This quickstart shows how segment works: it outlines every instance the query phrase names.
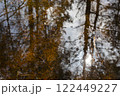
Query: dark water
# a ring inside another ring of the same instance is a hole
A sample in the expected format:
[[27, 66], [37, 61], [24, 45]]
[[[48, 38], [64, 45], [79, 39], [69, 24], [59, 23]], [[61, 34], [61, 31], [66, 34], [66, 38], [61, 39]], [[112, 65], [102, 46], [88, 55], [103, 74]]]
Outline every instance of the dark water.
[[119, 13], [120, 7], [120, 0], [109, 1], [107, 0], [85, 0], [87, 1], [81, 0], [1, 0], [0, 3], [0, 78], [3, 79], [45, 79], [43, 80], [50, 79], [93, 79], [119, 79], [120, 59], [120, 11]]

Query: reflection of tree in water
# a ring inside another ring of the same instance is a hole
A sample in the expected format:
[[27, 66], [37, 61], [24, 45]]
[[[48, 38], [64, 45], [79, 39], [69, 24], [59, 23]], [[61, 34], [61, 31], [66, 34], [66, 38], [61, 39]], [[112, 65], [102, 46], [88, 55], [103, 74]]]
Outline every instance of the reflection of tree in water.
[[[82, 4], [80, 5], [79, 3], [78, 9], [82, 9], [77, 13], [79, 13], [84, 10], [83, 5], [83, 4], [86, 5], [85, 10], [85, 18], [84, 34], [84, 40], [86, 41], [83, 41], [83, 38], [80, 37], [80, 46], [77, 47], [82, 51], [84, 51], [83, 55], [84, 63], [83, 60], [81, 59], [80, 58], [80, 63], [81, 63], [83, 63], [83, 68], [84, 69], [80, 68], [77, 70], [83, 70], [83, 78], [80, 77], [80, 79], [115, 79], [118, 71], [116, 67], [116, 64], [118, 64], [119, 58], [119, 48], [116, 48], [119, 47], [119, 40], [115, 39], [113, 39], [117, 41], [117, 43], [116, 43], [111, 39], [116, 38], [111, 34], [115, 34], [114, 30], [118, 32], [115, 33], [118, 34], [118, 35], [115, 36], [119, 36], [119, 33], [116, 29], [116, 27], [119, 28], [111, 22], [114, 22], [114, 17], [112, 12], [114, 10], [116, 10], [118, 15], [118, 11], [116, 8], [117, 6], [112, 8], [112, 10], [111, 9], [111, 8], [113, 4], [118, 4], [119, 6], [119, 3], [114, 2], [108, 5], [103, 5], [101, 1], [101, 0], [94, 1], [88, 0], [85, 2], [81, 0], [78, 1]], [[80, 52], [76, 51], [74, 54], [78, 54], [77, 56], [80, 57], [82, 52]], [[81, 41], [85, 42], [84, 43], [84, 48], [80, 47], [82, 46]], [[118, 44], [118, 47], [113, 46], [113, 42], [116, 44]], [[75, 66], [79, 66], [80, 65], [75, 64], [79, 62], [74, 63]], [[70, 48], [74, 49], [77, 49], [73, 46]], [[89, 67], [90, 64], [91, 66], [91, 67], [87, 69], [85, 68]], [[73, 66], [73, 63], [71, 61], [71, 66]], [[81, 27], [83, 26], [79, 26], [77, 27]], [[74, 56], [75, 58], [76, 60], [76, 56]], [[75, 78], [79, 78], [79, 76]], [[72, 55], [71, 58], [73, 58]], [[78, 75], [79, 71], [78, 73], [76, 72]], [[79, 18], [78, 14], [77, 15]], [[77, 38], [75, 41], [76, 42]], [[116, 16], [118, 17], [120, 16]], [[82, 20], [81, 18], [80, 20]], [[119, 25], [118, 23], [117, 25]], [[68, 49], [70, 50], [72, 49]]]
[[[120, 43], [119, 39], [120, 35], [119, 28], [120, 30], [119, 17], [119, 8], [120, 0], [117, 0], [117, 2], [111, 2], [108, 4], [103, 4], [101, 0], [51, 0], [11, 0], [11, 2], [6, 0], [2, 0], [0, 3], [2, 6], [0, 10], [1, 14], [0, 15], [0, 65], [1, 66], [0, 70], [0, 74], [2, 79], [72, 79], [117, 79], [118, 70], [119, 70], [116, 66], [119, 62], [119, 53], [120, 55], [119, 49]], [[64, 27], [66, 22], [69, 27]], [[78, 26], [69, 26], [72, 25], [77, 25], [76, 22], [78, 23]], [[67, 39], [67, 35], [70, 34]], [[76, 35], [70, 35], [75, 33]], [[72, 19], [72, 14], [74, 16]], [[73, 36], [79, 35], [76, 37]], [[76, 34], [76, 32], [80, 34]]]
[[[58, 49], [60, 42], [60, 37], [61, 35], [60, 30], [63, 26], [63, 22], [69, 20], [69, 15], [66, 11], [66, 9], [69, 9], [71, 2], [70, 0], [59, 1], [53, 0], [50, 1], [46, 0], [26, 0], [19, 2], [21, 1], [14, 0], [10, 2], [3, 0], [5, 4], [5, 10], [3, 7], [3, 15], [1, 19], [1, 23], [6, 24], [8, 21], [8, 26], [7, 24], [8, 29], [13, 28], [11, 31], [12, 32], [8, 31], [9, 33], [13, 34], [12, 39], [13, 37], [13, 40], [9, 42], [14, 42], [14, 47], [15, 47], [10, 54], [7, 54], [4, 58], [7, 56], [12, 58], [7, 58], [8, 62], [1, 58], [0, 60], [0, 64], [4, 63], [6, 65], [2, 67], [1, 68], [1, 74], [4, 80], [5, 79], [60, 79], [64, 78], [64, 72], [62, 75], [62, 69], [60, 65], [60, 61], [61, 61]], [[47, 11], [50, 7], [54, 9], [51, 14], [51, 22], [50, 19], [48, 23]], [[6, 53], [6, 49], [3, 53], [1, 49], [1, 55], [5, 53]], [[5, 21], [4, 15], [6, 15], [7, 19]], [[11, 35], [7, 37], [11, 38]], [[10, 47], [12, 46], [10, 45], [6, 45]], [[6, 66], [8, 66], [7, 69], [6, 68], [5, 70]], [[2, 41], [5, 42], [5, 39]], [[8, 72], [4, 71], [9, 71], [9, 74]], [[17, 20], [17, 25], [16, 23]]]

